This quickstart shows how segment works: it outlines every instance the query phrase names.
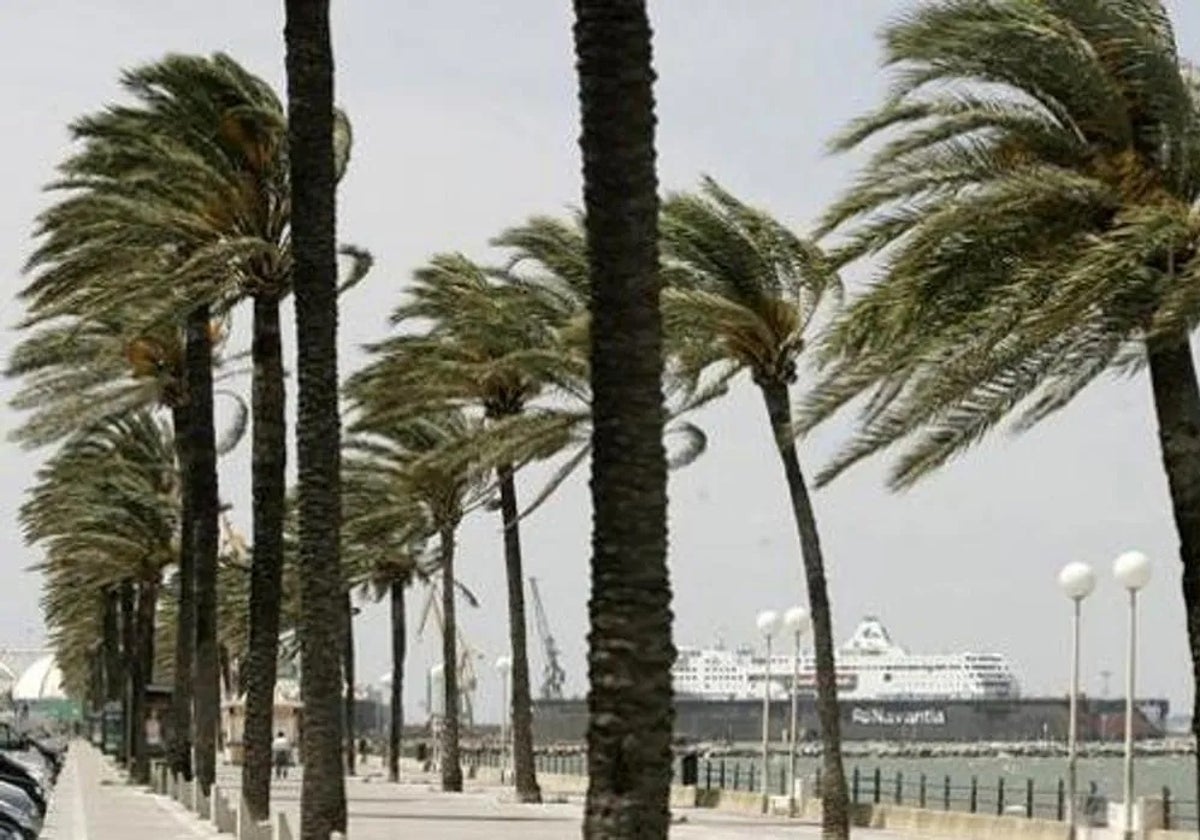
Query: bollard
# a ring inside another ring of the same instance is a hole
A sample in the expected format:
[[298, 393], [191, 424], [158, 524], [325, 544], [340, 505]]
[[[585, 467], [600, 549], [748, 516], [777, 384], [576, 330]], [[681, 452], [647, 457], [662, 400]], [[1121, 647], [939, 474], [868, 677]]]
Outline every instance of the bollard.
[[944, 810], [949, 812], [951, 804], [951, 784], [950, 775], [944, 776], [943, 799]]
[[735, 791], [740, 790], [740, 763], [735, 763], [733, 767], [733, 790]]
[[972, 776], [971, 781], [969, 799], [969, 809], [972, 814], [977, 813], [978, 791], [978, 784], [976, 776]]
[[1056, 816], [1057, 821], [1062, 822], [1065, 820], [1065, 784], [1061, 777], [1058, 781], [1057, 789]]
[[927, 805], [926, 780], [926, 776], [925, 773], [921, 773], [919, 779], [919, 808], [925, 809]]
[[857, 804], [859, 800], [860, 774], [859, 768], [856, 765], [853, 769], [852, 780], [852, 803]]
[[1005, 800], [1005, 781], [1003, 777], [1000, 777], [998, 781], [997, 796], [997, 815], [1002, 816], [1004, 812]]
[[903, 782], [903, 772], [897, 771], [895, 779], [894, 804], [898, 805], [902, 804]]
[[277, 811], [273, 823], [273, 829], [272, 840], [293, 840], [286, 814], [282, 811]]
[[725, 760], [723, 757], [720, 761], [719, 770], [719, 788], [723, 790], [726, 785], [726, 765]]
[[881, 769], [877, 766], [874, 771], [873, 780], [873, 801], [875, 804], [879, 804], [881, 800]]
[[1169, 787], [1165, 786], [1162, 789], [1162, 802], [1163, 824], [1164, 829], [1168, 830], [1172, 830], [1171, 793]]
[[1025, 810], [1027, 819], [1032, 819], [1034, 815], [1034, 782], [1032, 778], [1027, 778], [1026, 787], [1026, 795]]

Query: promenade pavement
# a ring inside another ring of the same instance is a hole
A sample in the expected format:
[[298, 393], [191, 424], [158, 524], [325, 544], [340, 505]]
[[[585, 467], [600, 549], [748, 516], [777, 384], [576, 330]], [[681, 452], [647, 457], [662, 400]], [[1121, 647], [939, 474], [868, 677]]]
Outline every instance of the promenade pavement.
[[191, 840], [220, 837], [212, 826], [197, 819], [181, 806], [169, 799], [151, 794], [145, 789], [129, 786], [119, 772], [96, 750], [83, 741], [73, 743], [48, 808], [41, 840]]
[[[432, 779], [410, 772], [404, 784], [387, 784], [377, 764], [347, 782], [350, 840], [384, 840], [406, 836], [423, 840], [565, 840], [579, 838], [582, 809], [579, 799], [536, 805], [515, 804], [506, 789], [469, 783], [464, 794], [442, 794]], [[79, 741], [73, 747], [53, 797], [43, 836], [47, 840], [190, 840], [220, 837], [212, 827], [169, 799], [126, 785], [118, 772], [92, 747]], [[791, 840], [820, 837], [819, 827], [785, 820], [740, 816], [697, 809], [686, 809], [675, 812], [682, 820], [671, 827], [672, 840]], [[293, 778], [273, 784], [273, 809], [284, 810], [297, 834], [299, 823], [300, 778]], [[239, 779], [237, 768], [221, 767], [217, 781], [236, 802]], [[854, 836], [863, 840], [896, 840], [900, 835], [877, 831], [855, 830]]]
[[[390, 840], [399, 836], [428, 840], [575, 840], [581, 836], [582, 804], [580, 796], [538, 805], [516, 804], [509, 789], [467, 781], [463, 794], [442, 794], [435, 779], [408, 768], [400, 784], [387, 783], [377, 760], [365, 763], [358, 776], [346, 780], [350, 840]], [[670, 829], [673, 840], [813, 840], [820, 837], [819, 827], [782, 819], [740, 816], [703, 809], [682, 809], [674, 812], [678, 820]], [[291, 779], [273, 784], [272, 807], [286, 812], [292, 825], [299, 826], [300, 779], [294, 769]], [[862, 840], [898, 840], [899, 835], [887, 832], [856, 829], [853, 836]], [[236, 791], [239, 777], [237, 768], [223, 767], [218, 782]]]

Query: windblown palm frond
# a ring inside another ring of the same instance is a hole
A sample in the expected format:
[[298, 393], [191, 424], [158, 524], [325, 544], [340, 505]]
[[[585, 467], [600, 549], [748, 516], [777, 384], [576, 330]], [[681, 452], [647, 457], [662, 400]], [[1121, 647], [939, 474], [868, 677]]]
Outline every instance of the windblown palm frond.
[[72, 685], [86, 685], [88, 660], [69, 645], [92, 635], [81, 651], [91, 653], [100, 606], [92, 596], [126, 580], [158, 582], [162, 570], [174, 561], [178, 537], [179, 478], [175, 466], [173, 442], [168, 431], [145, 410], [108, 419], [67, 439], [60, 450], [39, 470], [18, 515], [25, 541], [43, 551], [43, 560], [35, 567], [45, 575], [43, 605], [52, 642], [63, 658], [60, 664]]
[[904, 440], [912, 443], [890, 476], [893, 487], [906, 487], [978, 440], [991, 428], [1017, 412], [1016, 430], [1027, 428], [1060, 408], [1103, 372], [1137, 363], [1139, 344], [1155, 336], [1185, 335], [1200, 319], [1200, 212], [1200, 102], [1193, 73], [1178, 57], [1167, 13], [1157, 0], [1105, 4], [1086, 0], [1000, 0], [983, 3], [944, 0], [922, 4], [890, 26], [883, 37], [888, 63], [897, 73], [891, 95], [878, 111], [856, 122], [833, 145], [841, 151], [884, 137], [855, 184], [825, 215], [820, 232], [842, 234], [836, 263], [874, 254], [881, 264], [876, 280], [832, 325], [820, 346], [827, 372], [800, 410], [799, 428], [809, 429], [859, 397], [865, 398], [858, 434], [823, 471], [818, 482], [827, 482], [855, 462]]

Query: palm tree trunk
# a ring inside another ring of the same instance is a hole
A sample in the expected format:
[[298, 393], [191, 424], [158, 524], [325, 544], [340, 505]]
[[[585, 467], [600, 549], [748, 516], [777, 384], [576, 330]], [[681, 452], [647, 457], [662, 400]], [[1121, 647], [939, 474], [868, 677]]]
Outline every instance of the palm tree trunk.
[[[1194, 682], [1196, 689], [1192, 719], [1193, 734], [1200, 738], [1200, 388], [1188, 336], [1152, 342], [1148, 349], [1149, 368], [1158, 425], [1161, 456], [1167, 477], [1178, 538], [1182, 573], [1182, 591], [1185, 608]], [[1200, 801], [1200, 753], [1198, 751], [1196, 779], [1196, 801]]]
[[150, 779], [149, 758], [147, 751], [145, 695], [153, 660], [153, 640], [155, 613], [157, 598], [157, 581], [150, 579], [142, 582], [138, 587], [134, 639], [135, 651], [130, 661], [131, 780], [138, 785], [148, 784]]
[[137, 655], [136, 630], [136, 594], [132, 580], [121, 581], [119, 592], [120, 623], [121, 633], [121, 658], [123, 723], [122, 744], [119, 761], [128, 768], [133, 755], [135, 700], [133, 685], [135, 666]]
[[406, 655], [406, 624], [405, 581], [397, 579], [390, 583], [392, 670], [388, 759], [388, 777], [391, 782], [399, 782], [399, 768], [403, 727], [403, 686], [404, 666]]
[[218, 528], [219, 505], [213, 408], [212, 343], [209, 307], [199, 305], [188, 316], [186, 334], [186, 367], [190, 413], [188, 424], [190, 465], [195, 593], [195, 648], [194, 677], [190, 690], [194, 698], [196, 777], [207, 796], [214, 781], [220, 704], [219, 671], [216, 628]]
[[779, 383], [769, 383], [761, 386], [775, 441], [785, 472], [801, 549], [813, 629], [814, 648], [816, 660], [817, 708], [823, 747], [822, 806], [823, 837], [839, 840], [849, 837], [849, 805], [841, 752], [840, 711], [838, 701], [831, 613], [821, 547], [814, 514], [799, 462], [792, 430], [791, 407], [786, 385]]
[[121, 652], [120, 601], [119, 588], [111, 587], [104, 594], [103, 636], [104, 658], [104, 701], [109, 702], [120, 702], [124, 694], [124, 682]]
[[343, 708], [345, 740], [346, 773], [351, 776], [356, 775], [356, 761], [357, 757], [355, 739], [356, 724], [355, 669], [355, 648], [353, 620], [354, 610], [351, 594], [347, 591], [344, 597], [343, 660], [343, 677], [344, 685]]
[[585, 838], [665, 838], [668, 832], [673, 712], [670, 670], [676, 656], [671, 635], [671, 591], [667, 566], [666, 458], [663, 443], [661, 280], [659, 273], [651, 33], [644, 0], [575, 0], [575, 39], [582, 120], [581, 144], [591, 293], [590, 353], [593, 419], [592, 454], [593, 544], [589, 647], [589, 780], [583, 834]]
[[178, 572], [177, 580], [178, 592], [173, 677], [171, 740], [169, 750], [171, 773], [187, 781], [192, 778], [192, 703], [193, 657], [195, 638], [195, 582], [193, 532], [195, 519], [192, 504], [190, 457], [189, 451], [190, 435], [189, 427], [190, 407], [185, 403], [172, 407], [174, 436], [181, 488]]
[[505, 463], [497, 469], [500, 493], [501, 513], [504, 530], [504, 544], [508, 597], [511, 656], [511, 721], [516, 795], [520, 802], [536, 803], [541, 801], [541, 792], [537, 782], [534, 761], [532, 730], [532, 704], [527, 647], [523, 565], [519, 526], [518, 504], [513, 467]]
[[460, 756], [460, 716], [461, 704], [459, 695], [456, 606], [456, 580], [454, 568], [455, 550], [455, 528], [451, 525], [440, 528], [440, 547], [439, 560], [442, 576], [441, 587], [443, 662], [443, 717], [441, 763], [442, 791], [461, 792], [463, 787], [463, 778]]
[[283, 547], [286, 483], [286, 430], [284, 372], [281, 340], [279, 299], [269, 293], [254, 297], [252, 432], [253, 558], [250, 572], [249, 629], [245, 667], [239, 669], [246, 694], [242, 796], [251, 818], [260, 822], [269, 818], [274, 708], [282, 589]]
[[337, 272], [335, 246], [335, 188], [333, 134], [333, 67], [328, 0], [286, 0], [285, 27], [294, 282], [298, 365], [299, 570], [301, 579], [301, 608], [299, 626], [305, 718], [301, 746], [304, 765], [301, 804], [301, 840], [326, 840], [332, 832], [346, 832], [346, 804], [341, 755], [340, 648], [343, 577], [339, 554], [340, 504], [340, 429], [337, 362]]

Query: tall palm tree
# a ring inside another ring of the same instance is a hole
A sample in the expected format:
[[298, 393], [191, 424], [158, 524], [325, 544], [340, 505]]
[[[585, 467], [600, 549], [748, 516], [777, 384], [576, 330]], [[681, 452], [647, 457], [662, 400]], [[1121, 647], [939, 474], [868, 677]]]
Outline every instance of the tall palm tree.
[[343, 460], [343, 513], [342, 548], [348, 579], [375, 600], [389, 599], [391, 654], [390, 714], [387, 761], [389, 781], [398, 782], [403, 720], [404, 663], [407, 649], [406, 590], [417, 579], [430, 573], [421, 563], [428, 535], [428, 526], [423, 513], [403, 482], [396, 482], [387, 465], [374, 459], [356, 457], [352, 451]]
[[343, 584], [339, 552], [340, 500], [340, 423], [338, 411], [336, 222], [333, 80], [334, 76], [328, 0], [286, 0], [285, 26], [293, 256], [298, 357], [299, 407], [297, 430], [299, 471], [299, 558], [302, 588], [300, 635], [305, 722], [301, 747], [306, 770], [302, 787], [301, 840], [325, 840], [331, 832], [346, 830], [345, 784], [342, 773], [339, 646]]
[[589, 649], [589, 781], [583, 836], [590, 838], [667, 836], [673, 714], [670, 669], [676, 655], [671, 636], [670, 587], [666, 563], [666, 497], [667, 461], [662, 439], [665, 415], [662, 393], [663, 365], [659, 267], [650, 28], [644, 0], [575, 0], [575, 38], [582, 120], [581, 144], [591, 298], [590, 367], [593, 398], [592, 495], [594, 520]]
[[[172, 318], [180, 308], [188, 312], [193, 340], [206, 340], [201, 330], [210, 304], [248, 294], [256, 299], [255, 362], [256, 508], [264, 535], [261, 570], [274, 569], [283, 490], [282, 367], [278, 354], [278, 298], [287, 276], [285, 229], [287, 215], [286, 158], [281, 157], [282, 109], [269, 87], [226, 57], [173, 56], [125, 73], [122, 82], [138, 104], [113, 108], [77, 121], [72, 132], [85, 145], [62, 166], [68, 197], [42, 217], [46, 241], [31, 262], [44, 270], [25, 292], [37, 319], [73, 312], [93, 319], [119, 305], [127, 312], [136, 298], [144, 321]], [[194, 577], [201, 602], [196, 642], [190, 632], [179, 633], [174, 759], [176, 770], [187, 773], [188, 687], [193, 643], [199, 650], [197, 696], [202, 784], [212, 783], [218, 707], [212, 589], [216, 524], [214, 477], [197, 473], [203, 493], [186, 495], [190, 533], [204, 545], [198, 555], [191, 539], [181, 542], [181, 566], [186, 570], [180, 589], [180, 620], [192, 625]], [[211, 401], [201, 393], [194, 402], [184, 387], [176, 417], [181, 464], [191, 461], [187, 448], [201, 442], [200, 467], [213, 461], [209, 418], [190, 425], [185, 410]], [[271, 599], [258, 598], [254, 613], [269, 621], [274, 614]], [[208, 388], [201, 373], [192, 372], [191, 387]], [[206, 354], [197, 344], [191, 358], [200, 359]], [[170, 282], [172, 294], [160, 294], [163, 282]]]
[[[535, 775], [532, 735], [532, 710], [526, 637], [523, 561], [520, 540], [512, 423], [505, 422], [524, 415], [531, 402], [555, 385], [586, 376], [586, 362], [561, 340], [555, 327], [553, 302], [534, 285], [519, 285], [503, 275], [499, 277], [459, 254], [441, 254], [416, 272], [405, 301], [392, 314], [392, 324], [401, 334], [371, 347], [379, 360], [357, 378], [378, 380], [372, 387], [373, 400], [365, 409], [376, 422], [385, 417], [401, 418], [453, 404], [481, 411], [497, 432], [491, 438], [501, 445], [491, 449], [499, 492], [508, 599], [512, 676], [511, 711], [516, 792], [520, 802], [536, 802], [542, 799]], [[523, 428], [548, 436], [562, 426], [538, 420]]]
[[790, 388], [797, 378], [797, 361], [806, 344], [806, 331], [828, 295], [841, 293], [839, 279], [819, 250], [764, 212], [748, 206], [707, 178], [700, 193], [674, 195], [664, 204], [662, 224], [663, 249], [669, 286], [664, 304], [674, 363], [686, 377], [700, 379], [713, 370], [721, 380], [746, 369], [762, 395], [775, 447], [783, 467], [799, 542], [812, 620], [817, 672], [818, 713], [824, 750], [823, 825], [826, 837], [845, 837], [848, 833], [848, 802], [841, 756], [840, 713], [837, 697], [833, 631], [824, 561], [815, 516], [795, 445]]
[[[45, 558], [40, 567], [46, 576], [46, 618], [69, 684], [83, 681], [93, 644], [78, 635], [95, 629], [98, 617], [106, 637], [121, 636], [123, 693], [127, 725], [126, 754], [133, 778], [144, 783], [150, 778], [145, 739], [145, 689], [152, 675], [155, 616], [162, 570], [175, 560], [179, 491], [171, 437], [146, 411], [104, 421], [71, 437], [40, 471], [19, 514], [26, 541], [44, 548]], [[83, 592], [119, 592], [116, 609], [108, 616], [109, 597], [102, 603], [79, 595]]]
[[[1023, 407], [1014, 427], [1024, 430], [1059, 409], [1105, 371], [1149, 368], [1162, 458], [1180, 542], [1183, 586], [1195, 680], [1200, 686], [1200, 393], [1188, 335], [1197, 318], [1200, 239], [1194, 210], [1200, 197], [1200, 82], [1178, 53], [1168, 13], [1159, 0], [1118, 3], [1075, 3], [1058, 0], [1000, 0], [985, 4], [926, 2], [888, 28], [883, 36], [888, 64], [897, 67], [898, 81], [884, 106], [852, 125], [834, 145], [847, 150], [889, 133], [849, 192], [828, 211], [822, 229], [844, 233], [840, 260], [881, 252], [885, 259], [877, 281], [830, 331], [826, 349], [830, 370], [806, 411], [805, 426], [819, 421], [859, 394], [871, 394], [858, 433], [819, 478], [827, 481], [854, 462], [899, 441], [916, 439], [892, 472], [892, 486], [906, 487], [982, 437], [996, 423]], [[1193, 724], [1200, 731], [1200, 698]]]
[[[377, 480], [394, 486], [389, 496], [408, 500], [405, 504], [418, 506], [425, 534], [437, 537], [436, 567], [440, 573], [443, 662], [442, 790], [461, 791], [463, 782], [459, 742], [460, 708], [456, 609], [455, 596], [459, 588], [455, 570], [457, 530], [465, 514], [484, 503], [490, 494], [486, 475], [490, 468], [476, 460], [471, 443], [481, 435], [482, 423], [460, 409], [447, 409], [401, 420], [373, 413], [372, 406], [384, 402], [378, 391], [387, 387], [387, 380], [378, 376], [378, 368], [388, 363], [386, 356], [373, 361], [349, 380], [346, 391], [356, 418], [351, 427], [356, 435], [351, 444], [357, 458], [367, 459], [356, 466], [357, 472], [371, 471]], [[399, 508], [382, 509], [385, 516], [395, 516]]]

